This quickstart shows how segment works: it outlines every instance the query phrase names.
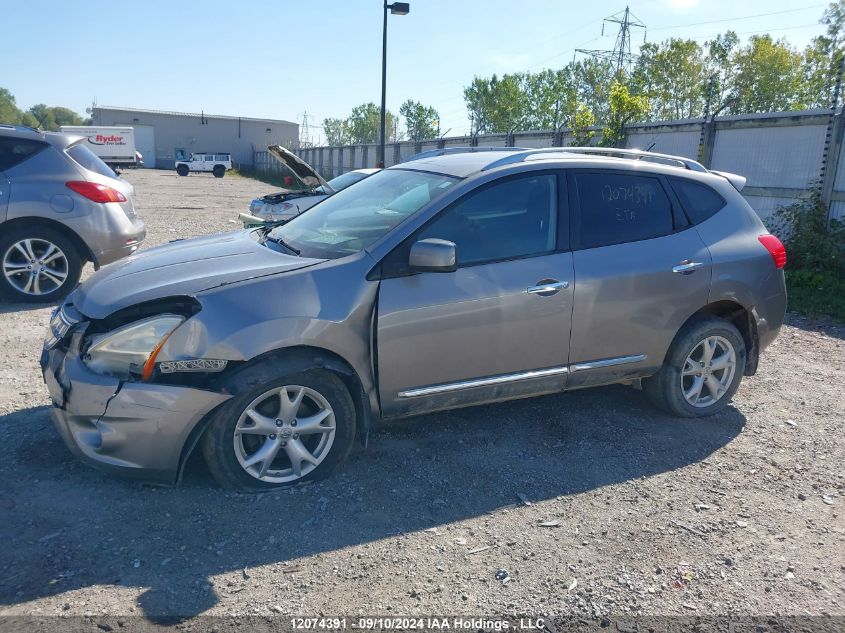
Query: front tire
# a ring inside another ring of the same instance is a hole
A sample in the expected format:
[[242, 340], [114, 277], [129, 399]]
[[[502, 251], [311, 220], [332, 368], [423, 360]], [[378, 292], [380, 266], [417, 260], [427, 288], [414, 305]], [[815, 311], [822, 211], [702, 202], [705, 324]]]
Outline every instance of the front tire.
[[348, 456], [355, 438], [356, 417], [353, 401], [343, 381], [333, 373], [318, 369], [278, 376], [278, 371], [267, 364], [241, 372], [224, 385], [235, 396], [215, 413], [203, 438], [203, 453], [209, 469], [217, 482], [225, 488], [249, 492], [257, 492], [294, 485], [306, 481], [324, 478], [336, 469]]
[[714, 415], [726, 407], [738, 389], [744, 372], [746, 360], [746, 347], [741, 334], [731, 322], [715, 317], [707, 317], [690, 322], [678, 334], [659, 372], [643, 381], [643, 389], [654, 404], [671, 414], [682, 417], [702, 417]]
[[189, 172], [189, 168], [185, 165], [181, 164], [177, 166], [176, 171], [178, 175], [183, 177], [188, 176]]
[[35, 226], [30, 228], [23, 227], [10, 230], [0, 238], [0, 294], [11, 301], [31, 303], [52, 303], [65, 297], [77, 284], [81, 275], [83, 260], [74, 242], [63, 234], [51, 228]]

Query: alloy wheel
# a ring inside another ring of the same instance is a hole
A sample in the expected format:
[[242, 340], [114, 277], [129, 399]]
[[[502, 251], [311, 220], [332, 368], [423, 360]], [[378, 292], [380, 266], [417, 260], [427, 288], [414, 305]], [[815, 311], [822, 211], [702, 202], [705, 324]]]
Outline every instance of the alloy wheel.
[[8, 283], [16, 290], [27, 295], [44, 295], [55, 291], [63, 285], [69, 274], [69, 266], [67, 256], [58, 246], [47, 240], [38, 238], [27, 238], [19, 241], [11, 245], [4, 254], [2, 263], [3, 273]]
[[234, 450], [241, 467], [254, 478], [269, 483], [292, 483], [309, 474], [323, 462], [329, 453], [335, 440], [336, 426], [334, 412], [326, 398], [311, 388], [295, 385], [291, 385], [269, 390], [256, 398], [248, 405], [239, 418], [234, 431]]
[[683, 396], [690, 405], [700, 408], [708, 407], [719, 401], [729, 390], [733, 380], [736, 368], [736, 352], [733, 345], [727, 338], [720, 336], [709, 336], [694, 346], [685, 361], [680, 378]]

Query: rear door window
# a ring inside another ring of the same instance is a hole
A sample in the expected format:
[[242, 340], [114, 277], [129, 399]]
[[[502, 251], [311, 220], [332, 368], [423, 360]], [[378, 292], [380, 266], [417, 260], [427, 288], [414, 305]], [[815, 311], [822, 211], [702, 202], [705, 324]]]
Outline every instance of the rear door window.
[[575, 224], [576, 243], [581, 249], [649, 239], [670, 234], [673, 230], [672, 205], [658, 178], [607, 171], [609, 172], [577, 172], [573, 175], [579, 204], [579, 211]]
[[92, 171], [101, 175], [114, 178], [116, 175], [112, 169], [107, 165], [85, 145], [81, 142], [67, 148], [66, 153], [78, 164], [87, 170]]
[[720, 195], [707, 186], [693, 181], [677, 178], [670, 178], [669, 181], [693, 224], [698, 224], [708, 219], [725, 206], [726, 202]]
[[0, 171], [5, 171], [23, 162], [36, 154], [48, 146], [45, 142], [28, 139], [8, 137], [0, 137]]

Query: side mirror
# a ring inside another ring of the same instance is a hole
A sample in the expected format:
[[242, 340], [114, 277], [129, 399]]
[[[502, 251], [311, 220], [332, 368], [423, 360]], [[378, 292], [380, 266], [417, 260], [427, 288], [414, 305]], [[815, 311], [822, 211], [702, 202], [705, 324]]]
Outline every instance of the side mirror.
[[409, 259], [409, 265], [413, 270], [423, 272], [452, 272], [457, 269], [456, 246], [454, 242], [433, 238], [429, 238], [414, 243], [411, 249]]

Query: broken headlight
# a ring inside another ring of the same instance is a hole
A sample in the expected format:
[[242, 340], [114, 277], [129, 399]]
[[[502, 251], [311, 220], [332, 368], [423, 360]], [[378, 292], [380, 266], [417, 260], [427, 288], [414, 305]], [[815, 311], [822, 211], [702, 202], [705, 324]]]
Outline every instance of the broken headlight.
[[163, 314], [127, 324], [110, 332], [93, 337], [84, 357], [84, 361], [88, 368], [98, 373], [110, 375], [124, 379], [139, 375], [142, 380], [147, 380], [152, 375], [157, 355], [172, 332], [186, 319], [181, 315]]

